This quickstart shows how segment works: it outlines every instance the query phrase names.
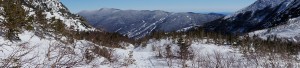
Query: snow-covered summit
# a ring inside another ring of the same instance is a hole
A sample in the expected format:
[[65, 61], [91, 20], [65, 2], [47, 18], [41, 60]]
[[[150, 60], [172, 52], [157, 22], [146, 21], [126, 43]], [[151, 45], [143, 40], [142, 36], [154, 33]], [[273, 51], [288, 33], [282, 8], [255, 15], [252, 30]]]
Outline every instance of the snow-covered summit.
[[62, 3], [61, 4], [59, 0], [24, 0], [27, 4], [27, 5], [32, 7], [33, 8], [47, 9], [52, 11], [67, 10], [67, 9]]

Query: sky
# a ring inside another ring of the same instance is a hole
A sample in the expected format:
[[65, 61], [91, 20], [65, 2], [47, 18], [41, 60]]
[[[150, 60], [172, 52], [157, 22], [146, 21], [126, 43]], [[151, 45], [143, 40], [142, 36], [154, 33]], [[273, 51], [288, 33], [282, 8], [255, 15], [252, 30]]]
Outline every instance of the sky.
[[61, 0], [61, 1], [64, 5], [68, 7], [71, 12], [75, 13], [79, 12], [83, 10], [97, 10], [103, 8], [114, 8], [126, 10], [162, 10], [172, 12], [234, 12], [246, 7], [255, 2], [257, 0]]

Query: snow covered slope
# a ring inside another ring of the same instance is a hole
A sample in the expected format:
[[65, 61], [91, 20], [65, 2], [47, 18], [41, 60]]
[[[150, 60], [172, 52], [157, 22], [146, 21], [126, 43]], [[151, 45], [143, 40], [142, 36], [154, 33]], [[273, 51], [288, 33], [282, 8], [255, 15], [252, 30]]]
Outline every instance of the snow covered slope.
[[35, 35], [35, 33], [26, 31], [25, 33], [19, 34], [21, 41], [16, 42], [12, 42], [7, 40], [2, 37], [0, 37], [0, 61], [0, 66], [4, 68], [17, 67], [26, 68], [39, 67], [37, 68], [66, 67], [70, 67], [74, 65], [78, 65], [85, 64], [85, 61], [84, 54], [87, 49], [90, 48], [92, 43], [88, 41], [82, 40], [75, 41], [74, 43], [68, 44], [62, 42], [50, 36], [45, 36], [45, 38], [41, 38], [41, 37]]
[[261, 19], [263, 20], [259, 23], [267, 23], [265, 24], [261, 24], [265, 26], [270, 26], [274, 25], [274, 27], [269, 28], [256, 31], [250, 33], [250, 35], [254, 35], [254, 34], [259, 36], [263, 38], [267, 38], [269, 36], [275, 36], [280, 38], [287, 39], [291, 41], [298, 42], [300, 41], [300, 36], [299, 38], [300, 32], [300, 27], [299, 29], [300, 22], [299, 24], [300, 16], [299, 8], [300, 6], [300, 1], [298, 0], [285, 0], [278, 6], [276, 6], [276, 9], [272, 10], [274, 11], [270, 13], [269, 16], [265, 17], [265, 19]]
[[[66, 29], [75, 31], [86, 31], [95, 30], [94, 28], [90, 27], [84, 19], [78, 15], [70, 13], [68, 9], [58, 0], [20, 0], [19, 2], [21, 3], [22, 7], [26, 13], [27, 13], [25, 18], [27, 18], [27, 19], [31, 17], [37, 17], [37, 14], [35, 14], [39, 11], [41, 11], [44, 16], [45, 14], [46, 23], [53, 23], [51, 22], [50, 22], [52, 18], [54, 18], [62, 21], [63, 24], [66, 25]], [[7, 18], [3, 15], [0, 16], [2, 22], [5, 22]], [[4, 10], [3, 6], [0, 6], [1, 10], [0, 11], [1, 14], [5, 14], [6, 12]], [[37, 24], [31, 24], [31, 27], [32, 25], [34, 29], [38, 29], [36, 28], [35, 28]], [[31, 20], [35, 23], [36, 20]], [[11, 0], [14, 1], [16, 0]], [[10, 9], [9, 7], [8, 9]], [[28, 23], [30, 23], [29, 21]], [[44, 25], [46, 25], [45, 23]]]
[[218, 31], [221, 31], [227, 33], [238, 34], [242, 34], [253, 31], [273, 27], [280, 25], [286, 24], [286, 23], [288, 20], [299, 16], [298, 10], [299, 4], [299, 0], [258, 0], [253, 4], [239, 11], [232, 15], [227, 16], [223, 19], [216, 21], [213, 23], [209, 23], [206, 25], [207, 29]]
[[[41, 68], [47, 68], [66, 67], [71, 65], [75, 65], [82, 64], [76, 62], [84, 62], [82, 60], [84, 56], [84, 51], [94, 43], [84, 40], [76, 40], [64, 34], [70, 31], [94, 31], [95, 29], [86, 24], [86, 22], [82, 18], [75, 14], [71, 14], [67, 8], [63, 6], [64, 5], [58, 1], [60, 0], [0, 0], [0, 31], [0, 68], [9, 68], [13, 67], [22, 68], [30, 68], [34, 67]], [[61, 26], [64, 25], [66, 26], [56, 30], [62, 30], [64, 31], [55, 32], [54, 30], [56, 26]], [[27, 21], [15, 22], [16, 21], [20, 19], [13, 19], [14, 17], [23, 18]], [[8, 36], [15, 35], [17, 39], [9, 39], [5, 36]], [[21, 16], [10, 16], [9, 14], [16, 14], [23, 15]], [[24, 25], [19, 25], [24, 23], [28, 26], [29, 25], [28, 29], [23, 27]], [[61, 20], [61, 22], [57, 22], [53, 21], [53, 18], [57, 20]], [[54, 29], [48, 29], [44, 27], [54, 27]], [[9, 8], [13, 8], [14, 9], [8, 12]], [[43, 22], [37, 20], [41, 18]], [[49, 24], [59, 24], [54, 26]], [[39, 11], [42, 15], [38, 16]], [[13, 29], [18, 27], [19, 31], [15, 29]], [[8, 34], [9, 31], [14, 34]], [[26, 14], [19, 14], [24, 12]], [[71, 40], [75, 42], [66, 41]], [[8, 22], [10, 21], [15, 21], [13, 22]], [[17, 24], [18, 26], [13, 25]], [[20, 7], [22, 8], [15, 8]]]
[[300, 41], [300, 17], [296, 18], [294, 18], [289, 20], [287, 24], [278, 26], [272, 28], [260, 30], [249, 33], [251, 35], [257, 35], [262, 38], [266, 38], [265, 39], [270, 36], [277, 36], [279, 38], [287, 39], [291, 41], [298, 42]]
[[[136, 45], [128, 44], [124, 44], [128, 47], [122, 48], [116, 48], [112, 49], [112, 58], [113, 62], [108, 62], [108, 59], [101, 57], [95, 58], [93, 61], [86, 65], [78, 66], [81, 68], [137, 68], [191, 68], [217, 68], [219, 67], [224, 68], [228, 67], [229, 68], [263, 68], [268, 67], [283, 68], [287, 67], [296, 68], [300, 66], [299, 61], [295, 60], [289, 60], [278, 55], [273, 54], [270, 56], [263, 56], [257, 53], [246, 52], [246, 54], [242, 54], [244, 49], [243, 48], [239, 49], [238, 47], [227, 45], [218, 45], [206, 43], [207, 41], [204, 39], [198, 39], [198, 41], [194, 40], [190, 40], [191, 44], [189, 48], [190, 53], [193, 58], [185, 60], [177, 57], [177, 56], [181, 56], [177, 53], [180, 51], [180, 47], [177, 43], [175, 39], [165, 38], [167, 39], [152, 39], [142, 46], [138, 47], [133, 47]], [[251, 47], [251, 48], [247, 50], [254, 51], [257, 49]], [[170, 46], [170, 50], [166, 49]], [[166, 56], [171, 55], [171, 58]], [[300, 57], [299, 56], [292, 56], [294, 57]]]
[[87, 19], [92, 26], [103, 29], [106, 31], [111, 32], [117, 32], [131, 38], [139, 38], [151, 33], [151, 32], [156, 31], [162, 31], [167, 32], [180, 30], [188, 27], [195, 26], [200, 26], [204, 23], [212, 21], [220, 18], [224, 16], [223, 15], [217, 14], [208, 14], [188, 13], [174, 13], [156, 10], [155, 11], [143, 10], [140, 11], [136, 10], [122, 10], [110, 8], [103, 8], [103, 9], [92, 11], [84, 11], [77, 13]]
[[67, 24], [67, 27], [71, 28], [72, 26], [72, 29], [77, 30], [94, 30], [90, 27], [89, 26], [86, 22], [79, 18], [82, 18], [77, 15], [70, 13], [70, 11], [58, 0], [21, 0], [23, 3], [24, 4], [24, 8], [28, 11], [29, 11], [30, 15], [34, 15], [34, 11], [35, 12], [38, 10], [43, 10], [47, 17], [49, 20], [52, 17], [56, 17], [54, 18], [59, 19], [63, 21], [66, 26]]
[[253, 12], [264, 9], [264, 8], [268, 7], [273, 8], [277, 6], [283, 2], [284, 1], [290, 1], [288, 0], [257, 0], [256, 2], [245, 8], [238, 11], [231, 15], [226, 16], [225, 19], [230, 18], [231, 18], [233, 21], [235, 16], [236, 18], [238, 14], [245, 13], [248, 11], [252, 11]]

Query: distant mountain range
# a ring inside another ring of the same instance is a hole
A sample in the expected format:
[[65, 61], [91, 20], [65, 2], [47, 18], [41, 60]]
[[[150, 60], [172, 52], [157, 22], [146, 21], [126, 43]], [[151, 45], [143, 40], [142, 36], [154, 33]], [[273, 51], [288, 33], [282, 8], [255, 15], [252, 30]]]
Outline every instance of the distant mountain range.
[[219, 32], [226, 34], [233, 34], [237, 35], [254, 34], [258, 35], [262, 37], [266, 37], [274, 35], [296, 41], [300, 40], [300, 28], [298, 27], [299, 23], [300, 11], [300, 0], [257, 0], [256, 2], [247, 7], [229, 15], [225, 16], [222, 14], [213, 13], [205, 14], [188, 12], [184, 13], [175, 13], [156, 10], [155, 11], [143, 10], [124, 10], [109, 8], [104, 8], [99, 10], [91, 11], [84, 11], [77, 13], [87, 19], [90, 24], [95, 27], [110, 32], [116, 32], [128, 37], [135, 38], [140, 38], [149, 34], [155, 31], [167, 32], [178, 31], [184, 31], [192, 28], [196, 26], [204, 27], [206, 29], [210, 31]]
[[226, 16], [229, 15], [231, 15], [236, 12], [193, 12], [196, 13], [209, 14], [211, 13], [222, 14]]
[[179, 13], [175, 13], [157, 10], [152, 11], [148, 10], [123, 10], [111, 8], [103, 8], [99, 10], [89, 11], [82, 11], [78, 13], [78, 14], [82, 16], [93, 26], [97, 28], [102, 29], [105, 31], [112, 32], [116, 32], [128, 37], [133, 38], [140, 38], [149, 34], [154, 31], [166, 32], [179, 31], [183, 31], [195, 26], [201, 26], [205, 23], [213, 21], [224, 17], [224, 15], [220, 14], [213, 13], [207, 14], [195, 13], [189, 12], [183, 13], [185, 12]]

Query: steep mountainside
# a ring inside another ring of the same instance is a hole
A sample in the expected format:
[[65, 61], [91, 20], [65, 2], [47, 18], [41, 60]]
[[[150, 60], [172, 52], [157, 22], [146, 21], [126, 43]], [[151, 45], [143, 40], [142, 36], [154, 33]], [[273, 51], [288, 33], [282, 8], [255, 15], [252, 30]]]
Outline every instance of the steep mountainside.
[[2, 22], [0, 24], [2, 28], [0, 29], [1, 36], [5, 36], [6, 38], [10, 40], [14, 40], [18, 39], [18, 34], [20, 34], [25, 31], [32, 31], [41, 36], [44, 34], [53, 35], [55, 35], [54, 32], [59, 33], [63, 33], [68, 31], [65, 30], [78, 31], [88, 31], [95, 30], [95, 29], [89, 26], [83, 18], [77, 15], [73, 14], [71, 14], [67, 8], [57, 0], [2, 0], [1, 3], [0, 17]]
[[213, 22], [214, 23], [207, 23], [205, 27], [210, 30], [219, 31], [226, 33], [237, 34], [242, 34], [253, 31], [257, 30], [264, 29], [277, 26], [286, 24], [289, 19], [295, 18], [299, 16], [299, 6], [300, 1], [298, 0], [258, 0], [253, 4], [244, 9], [243, 9], [232, 15], [228, 16], [227, 16], [223, 19], [218, 20]]
[[62, 3], [61, 4], [59, 0], [21, 0], [23, 4], [25, 10], [29, 12], [29, 15], [33, 15], [36, 13], [34, 12], [40, 11], [45, 12], [42, 14], [46, 14], [46, 18], [49, 19], [52, 17], [55, 17], [57, 19], [62, 20], [65, 25], [69, 28], [83, 30], [87, 30], [92, 29], [87, 25], [86, 21], [77, 15], [70, 13], [70, 12]]
[[300, 41], [300, 17], [298, 17], [296, 18], [290, 19], [287, 24], [278, 26], [272, 28], [260, 30], [249, 33], [251, 35], [256, 35], [262, 38], [266, 39], [271, 36], [276, 36], [276, 37], [289, 40], [289, 41], [298, 42]]
[[[71, 64], [76, 65], [79, 60], [83, 60], [84, 54], [85, 49], [89, 48], [92, 43], [88, 41], [84, 40], [74, 39], [75, 37], [73, 32], [84, 31], [96, 31], [95, 29], [86, 24], [86, 21], [77, 15], [71, 14], [67, 8], [63, 6], [64, 5], [58, 1], [60, 0], [0, 0], [0, 52], [0, 68], [31, 68], [35, 67], [40, 68], [47, 68], [66, 67]], [[84, 63], [84, 60], [79, 62]]]
[[212, 21], [223, 17], [223, 15], [217, 14], [208, 14], [188, 13], [174, 13], [156, 10], [155, 11], [143, 10], [140, 11], [136, 10], [122, 10], [110, 8], [104, 8], [99, 10], [93, 11], [84, 11], [77, 13], [87, 19], [93, 27], [104, 29], [105, 31], [112, 32], [117, 32], [126, 36], [133, 38], [140, 38], [154, 31], [160, 31], [167, 32], [188, 29], [194, 26], [200, 26], [204, 23]]

